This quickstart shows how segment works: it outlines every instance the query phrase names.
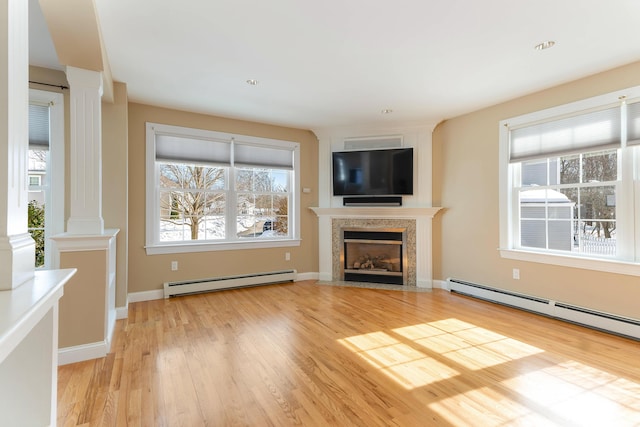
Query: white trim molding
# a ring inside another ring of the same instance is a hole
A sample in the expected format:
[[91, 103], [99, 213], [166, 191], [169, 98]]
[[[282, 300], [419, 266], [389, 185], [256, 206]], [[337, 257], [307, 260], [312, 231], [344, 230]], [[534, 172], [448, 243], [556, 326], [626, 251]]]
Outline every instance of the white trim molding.
[[564, 254], [540, 253], [529, 251], [510, 249], [499, 249], [501, 257], [508, 259], [548, 264], [591, 270], [635, 276], [640, 276], [640, 263], [626, 262], [614, 259], [608, 260], [600, 258], [569, 256]]
[[164, 292], [162, 288], [157, 290], [146, 291], [129, 293], [128, 298], [129, 303], [157, 300], [164, 299]]
[[58, 351], [58, 366], [90, 360], [105, 357], [108, 353], [110, 349], [110, 345], [107, 344], [107, 341], [100, 341], [93, 343], [80, 345], [71, 347], [61, 348]]

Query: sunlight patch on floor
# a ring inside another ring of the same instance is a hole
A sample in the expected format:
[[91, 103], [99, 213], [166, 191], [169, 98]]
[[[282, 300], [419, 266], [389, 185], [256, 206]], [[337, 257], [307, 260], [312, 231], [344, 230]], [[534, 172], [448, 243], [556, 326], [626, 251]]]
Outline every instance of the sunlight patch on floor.
[[[542, 349], [457, 319], [453, 318], [354, 336], [338, 340], [344, 346], [358, 355], [370, 365], [408, 390], [443, 382], [434, 392], [441, 387], [459, 389], [459, 393], [449, 397], [445, 395], [426, 404], [453, 425], [471, 425], [480, 418], [485, 426], [525, 425], [574, 425], [587, 426], [618, 425], [640, 425], [640, 385], [614, 374], [573, 360], [555, 361], [552, 355], [548, 358], [525, 360], [529, 356], [544, 353]], [[486, 386], [470, 390], [466, 389], [464, 377], [484, 369], [496, 380]]]
[[361, 357], [372, 366], [405, 388], [409, 390], [458, 375], [459, 372], [434, 359], [429, 357], [423, 353], [383, 332], [376, 332], [338, 340], [343, 345]]
[[483, 387], [475, 389], [429, 404], [429, 408], [438, 413], [452, 425], [457, 426], [467, 426], [478, 425], [478, 420], [482, 420], [482, 427], [494, 427], [514, 425], [543, 427], [541, 426], [557, 426], [558, 424], [547, 419], [543, 416], [535, 413], [525, 405], [509, 399], [491, 387]]
[[[550, 413], [561, 414], [568, 413], [572, 414], [572, 420], [578, 425], [590, 426], [611, 425], [640, 425], [640, 384], [619, 377], [611, 373], [594, 368], [576, 361], [566, 361], [537, 371], [524, 374], [502, 381], [503, 385], [517, 392], [527, 399], [546, 408]], [[619, 419], [621, 413], [634, 413], [633, 419]], [[621, 407], [626, 407], [626, 411], [622, 411]]]
[[393, 332], [410, 340], [423, 347], [446, 357], [468, 369], [476, 370], [482, 369], [543, 352], [541, 349], [504, 336], [495, 332], [455, 319], [444, 319], [439, 321], [393, 329]]

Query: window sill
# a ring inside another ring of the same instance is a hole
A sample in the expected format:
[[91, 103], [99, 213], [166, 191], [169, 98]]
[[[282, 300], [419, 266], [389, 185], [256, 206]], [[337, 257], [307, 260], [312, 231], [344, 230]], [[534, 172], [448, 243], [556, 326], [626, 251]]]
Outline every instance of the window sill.
[[547, 264], [591, 270], [634, 276], [640, 276], [640, 263], [629, 262], [613, 259], [609, 260], [598, 258], [583, 257], [570, 255], [549, 253], [541, 253], [529, 251], [513, 249], [499, 249], [502, 258]]
[[217, 251], [240, 250], [253, 249], [287, 247], [300, 246], [300, 239], [285, 239], [281, 240], [273, 240], [238, 242], [226, 242], [214, 243], [208, 242], [204, 243], [166, 244], [151, 245], [145, 246], [146, 254], [149, 255], [182, 253], [205, 252]]

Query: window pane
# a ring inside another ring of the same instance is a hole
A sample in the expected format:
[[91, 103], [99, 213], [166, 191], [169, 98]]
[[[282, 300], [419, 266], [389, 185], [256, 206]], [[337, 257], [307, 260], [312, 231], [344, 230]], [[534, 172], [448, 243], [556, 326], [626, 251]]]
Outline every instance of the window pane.
[[[207, 240], [211, 240], [224, 239], [226, 235], [226, 223], [224, 215], [210, 215], [203, 218], [201, 225], [200, 236], [202, 236], [201, 238]], [[202, 235], [203, 231], [204, 233], [203, 237]]]
[[521, 220], [521, 246], [527, 247], [546, 248], [546, 238], [545, 234], [546, 226], [544, 220]]
[[254, 177], [253, 182], [253, 186], [254, 184], [253, 190], [259, 192], [270, 192], [272, 188], [271, 178], [269, 170], [261, 169], [253, 169]]
[[249, 169], [236, 169], [236, 191], [253, 191], [253, 171]]
[[263, 226], [265, 221], [258, 221], [255, 216], [244, 216], [242, 215], [237, 217], [237, 236], [240, 238], [253, 238], [258, 237], [262, 234], [263, 230]]
[[574, 155], [572, 156], [559, 157], [560, 183], [563, 184], [572, 184], [580, 182], [580, 155]]
[[583, 182], [597, 182], [616, 181], [618, 178], [617, 155], [617, 150], [611, 150], [611, 151], [596, 153], [592, 153], [583, 155]]
[[521, 171], [522, 175], [522, 187], [533, 186], [543, 186], [547, 185], [547, 163], [546, 159], [543, 161], [536, 160], [536, 161], [523, 162]]
[[290, 171], [282, 170], [272, 170], [272, 176], [273, 186], [272, 191], [277, 192], [288, 192], [290, 188], [289, 179]]
[[544, 206], [521, 206], [521, 217], [525, 219], [545, 218], [546, 210]]
[[274, 196], [275, 221], [274, 231], [276, 231], [278, 235], [282, 235], [284, 236], [288, 235], [289, 227], [289, 222], [288, 224], [289, 216], [289, 200], [287, 196]]
[[[578, 221], [577, 246], [577, 250], [583, 253], [607, 256], [616, 256], [616, 240], [615, 223], [611, 224], [610, 221], [595, 222], [593, 221]], [[608, 234], [604, 233], [606, 229]]]
[[570, 220], [564, 221], [562, 220], [548, 221], [548, 248], [554, 250], [572, 251], [572, 221]]
[[580, 193], [581, 206], [580, 213], [580, 219], [590, 220], [594, 219], [615, 220], [615, 205], [610, 204], [612, 197], [615, 197], [615, 186], [604, 186], [600, 187], [581, 188]]

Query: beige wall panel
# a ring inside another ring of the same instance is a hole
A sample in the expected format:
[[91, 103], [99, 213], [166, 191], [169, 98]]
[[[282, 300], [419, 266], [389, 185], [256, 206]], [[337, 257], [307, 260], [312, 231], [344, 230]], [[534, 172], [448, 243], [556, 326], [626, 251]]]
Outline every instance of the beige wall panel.
[[128, 182], [128, 108], [126, 85], [122, 83], [114, 83], [114, 102], [102, 102], [102, 195], [103, 201], [102, 205], [105, 228], [120, 229], [116, 239], [116, 307], [124, 307], [127, 303], [127, 258]]
[[[317, 217], [308, 208], [317, 205], [318, 179], [318, 140], [311, 131], [216, 117], [138, 104], [130, 102], [129, 107], [129, 272], [128, 287], [130, 293], [162, 289], [163, 282], [204, 278], [287, 269], [296, 269], [299, 273], [318, 272], [318, 263]], [[300, 142], [301, 188], [311, 188], [311, 193], [299, 193], [301, 209], [301, 243], [300, 247], [205, 252], [167, 255], [145, 255], [145, 122], [150, 122]], [[179, 262], [179, 271], [170, 271], [170, 263], [174, 260]], [[291, 252], [291, 261], [285, 261], [285, 252]]]
[[59, 312], [59, 347], [63, 348], [105, 341], [105, 309], [107, 254], [103, 249], [98, 251], [64, 252], [60, 254], [60, 268], [77, 268], [77, 272], [65, 286], [64, 294], [60, 301]]
[[[500, 120], [633, 86], [640, 85], [640, 62], [626, 66], [445, 121], [438, 126], [434, 133], [434, 205], [440, 204], [446, 208], [441, 218], [442, 236], [433, 246], [439, 264], [434, 267], [435, 278], [443, 280], [451, 277], [552, 299], [617, 314], [640, 318], [640, 278], [573, 268], [503, 259], [499, 255], [498, 156], [499, 145], [498, 124]], [[512, 268], [520, 269], [521, 280], [512, 279]]]
[[83, 0], [40, 0], [40, 5], [46, 21], [60, 64], [96, 71], [101, 71], [105, 68], [103, 62], [100, 30], [94, 2]]

